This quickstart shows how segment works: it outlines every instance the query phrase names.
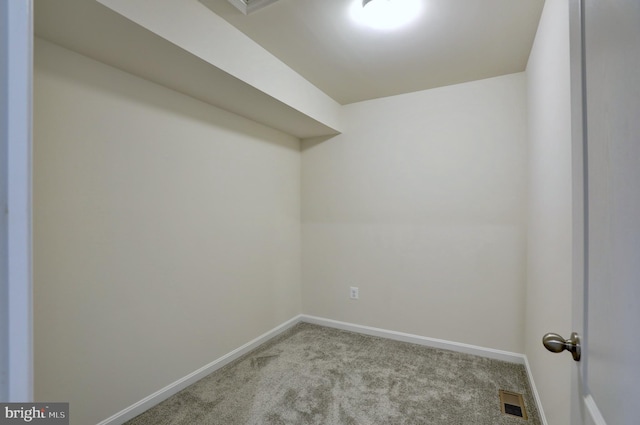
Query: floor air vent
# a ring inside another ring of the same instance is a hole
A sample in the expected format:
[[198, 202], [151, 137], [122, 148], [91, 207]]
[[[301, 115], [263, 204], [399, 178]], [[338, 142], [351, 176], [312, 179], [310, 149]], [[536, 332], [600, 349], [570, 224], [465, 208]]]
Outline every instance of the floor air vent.
[[499, 390], [499, 394], [502, 413], [508, 415], [518, 417], [527, 420], [528, 418], [524, 404], [523, 398], [522, 394], [520, 394], [503, 390]]

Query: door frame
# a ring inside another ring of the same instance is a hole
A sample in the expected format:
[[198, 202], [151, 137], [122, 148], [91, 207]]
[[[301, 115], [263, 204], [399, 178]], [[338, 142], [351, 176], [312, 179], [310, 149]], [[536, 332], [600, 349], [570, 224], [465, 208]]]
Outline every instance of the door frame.
[[[584, 104], [585, 98], [584, 72], [583, 15], [583, 0], [569, 0], [570, 32], [571, 113], [572, 153], [572, 294], [572, 314], [573, 330], [579, 334], [584, 349], [586, 343], [584, 323], [585, 323], [585, 299], [586, 258], [587, 253], [585, 239], [587, 222], [586, 213], [587, 189], [586, 180], [586, 144], [584, 127], [586, 108]], [[572, 368], [571, 379], [571, 425], [584, 425], [584, 416], [582, 395], [586, 387], [582, 379], [582, 372], [587, 370], [584, 366], [588, 360], [585, 355], [581, 361], [574, 364]]]
[[588, 174], [588, 148], [586, 127], [587, 123], [585, 42], [584, 23], [584, 0], [569, 0], [570, 24], [570, 43], [572, 146], [572, 219], [573, 223], [572, 286], [573, 299], [572, 310], [573, 330], [580, 335], [583, 355], [582, 360], [574, 365], [571, 376], [571, 425], [607, 425], [595, 402], [589, 392], [587, 385], [588, 380], [587, 367], [589, 360], [587, 354], [589, 341], [587, 316], [588, 286], [588, 236], [589, 216], [587, 207], [589, 199]]
[[2, 264], [1, 291], [5, 296], [0, 309], [4, 314], [3, 332], [0, 332], [0, 359], [4, 360], [0, 366], [0, 375], [3, 379], [1, 395], [9, 402], [28, 402], [34, 400], [33, 367], [32, 255], [32, 137], [33, 33], [33, 0], [0, 0], [0, 7], [4, 21], [0, 52], [2, 91], [6, 93], [0, 104], [2, 134], [0, 139], [4, 169], [1, 174], [3, 216], [2, 225]]

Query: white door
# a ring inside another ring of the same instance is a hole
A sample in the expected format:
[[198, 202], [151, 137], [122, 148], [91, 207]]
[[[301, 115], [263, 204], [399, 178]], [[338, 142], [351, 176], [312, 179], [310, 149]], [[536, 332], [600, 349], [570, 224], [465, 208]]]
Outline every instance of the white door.
[[573, 387], [572, 424], [640, 425], [640, 0], [572, 0], [572, 66], [573, 80], [578, 83], [574, 92], [574, 123], [583, 124], [575, 129], [581, 143], [576, 144], [577, 159], [573, 177], [578, 177], [576, 196], [577, 201], [574, 218], [585, 226], [577, 229], [575, 241], [578, 267], [576, 273], [574, 316], [575, 329], [582, 337], [582, 360], [575, 364]]

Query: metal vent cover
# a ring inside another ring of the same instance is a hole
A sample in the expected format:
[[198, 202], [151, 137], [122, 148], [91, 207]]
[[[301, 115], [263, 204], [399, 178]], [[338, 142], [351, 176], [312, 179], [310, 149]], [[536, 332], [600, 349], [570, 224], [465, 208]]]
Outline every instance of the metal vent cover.
[[504, 414], [521, 418], [528, 421], [528, 416], [526, 410], [522, 394], [507, 391], [503, 390], [499, 390], [500, 404], [502, 413]]
[[278, 0], [228, 0], [231, 4], [241, 11], [243, 14], [247, 15], [258, 10], [267, 6], [277, 1]]

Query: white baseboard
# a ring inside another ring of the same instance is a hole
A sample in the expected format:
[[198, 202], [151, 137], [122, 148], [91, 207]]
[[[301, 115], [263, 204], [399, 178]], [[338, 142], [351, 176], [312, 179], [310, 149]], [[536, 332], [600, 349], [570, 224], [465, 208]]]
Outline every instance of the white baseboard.
[[534, 381], [532, 370], [529, 363], [528, 358], [524, 355], [525, 366], [531, 389], [538, 411], [542, 425], [548, 425], [544, 412], [539, 394]]
[[184, 377], [170, 384], [121, 411], [102, 421], [96, 425], [120, 425], [142, 413], [211, 373], [221, 368], [257, 347], [292, 327], [301, 321], [301, 314], [280, 325], [238, 348], [206, 365]]
[[455, 342], [399, 332], [383, 329], [359, 325], [306, 315], [302, 315], [300, 321], [354, 332], [399, 341], [407, 342], [425, 346], [459, 352], [519, 364], [525, 364], [525, 356], [521, 354]]
[[98, 425], [120, 425], [140, 414], [213, 372], [219, 369], [299, 323], [304, 322], [398, 341], [407, 342], [429, 347], [449, 350], [519, 364], [525, 365], [534, 396], [543, 425], [547, 425], [528, 361], [525, 355], [516, 353], [416, 335], [344, 322], [318, 317], [306, 315], [298, 315], [240, 347], [167, 386], [97, 424]]
[[587, 414], [586, 417], [586, 421], [585, 421], [587, 425], [607, 425], [605, 420], [599, 409], [596, 404], [592, 396], [593, 395], [588, 395], [584, 398], [583, 402], [586, 407]]

